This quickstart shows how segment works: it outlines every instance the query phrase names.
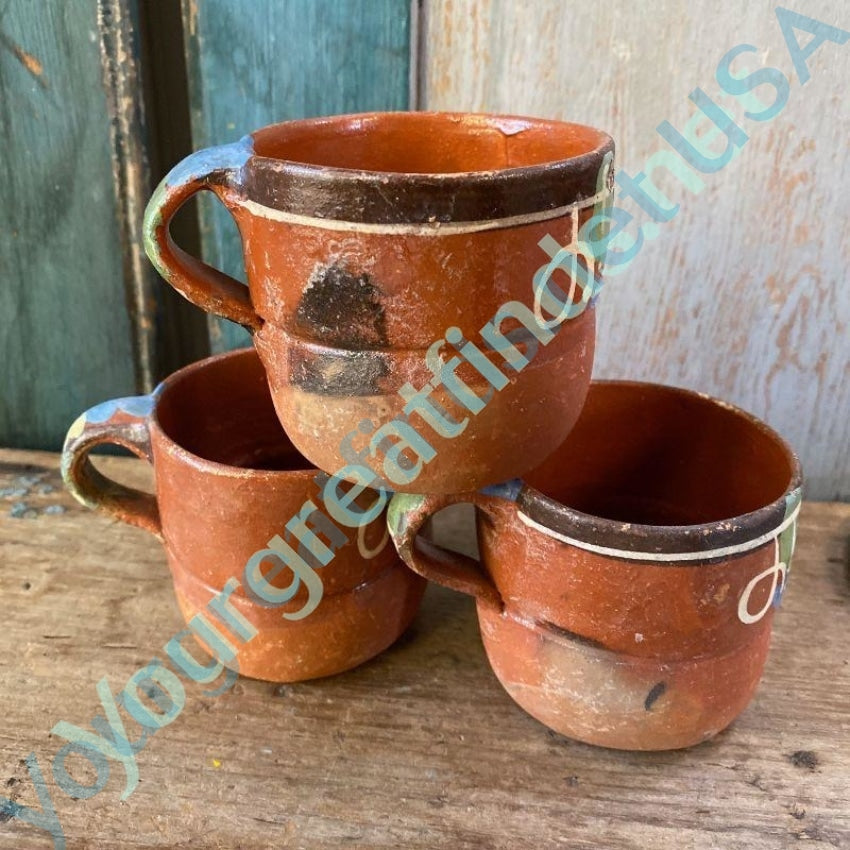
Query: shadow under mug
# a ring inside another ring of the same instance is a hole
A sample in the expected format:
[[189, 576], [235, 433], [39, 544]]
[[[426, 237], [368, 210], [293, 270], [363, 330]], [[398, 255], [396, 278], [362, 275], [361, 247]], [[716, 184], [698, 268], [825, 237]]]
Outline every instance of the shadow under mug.
[[[69, 429], [62, 455], [63, 478], [72, 493], [81, 503], [151, 532], [164, 543], [179, 607], [190, 629], [222, 664], [250, 677], [279, 682], [291, 682], [334, 674], [355, 667], [389, 647], [409, 625], [419, 607], [425, 582], [402, 564], [389, 542], [385, 522], [387, 494], [360, 488], [347, 507], [352, 527], [335, 523], [325, 512], [322, 483], [329, 477], [311, 467], [294, 449], [277, 420], [259, 358], [247, 348], [199, 361], [171, 375], [149, 396], [118, 399], [95, 406], [80, 416]], [[88, 460], [93, 447], [107, 443], [121, 445], [154, 465], [155, 495], [140, 492], [105, 478]]]
[[[164, 178], [146, 208], [144, 232], [147, 255], [167, 282], [200, 308], [246, 326], [265, 366], [277, 414], [295, 446], [320, 469], [337, 470], [354, 463], [368, 467], [391, 489], [401, 492], [460, 492], [521, 475], [541, 461], [564, 439], [580, 411], [590, 378], [595, 338], [595, 304], [572, 263], [581, 263], [600, 279], [605, 236], [579, 261], [579, 229], [611, 202], [614, 143], [607, 134], [587, 126], [543, 119], [459, 113], [389, 112], [304, 119], [265, 127], [235, 143], [190, 154]], [[180, 250], [169, 235], [171, 218], [192, 195], [211, 190], [231, 213], [241, 234], [248, 287]], [[554, 335], [540, 325], [557, 315], [535, 300], [534, 274], [549, 265], [560, 247], [570, 250], [551, 282], [590, 299]], [[406, 471], [400, 473], [390, 459], [408, 419], [420, 434], [415, 447], [405, 445]]]
[[[801, 470], [795, 454], [775, 432], [752, 416], [723, 402], [686, 390], [646, 383], [593, 381], [586, 404], [572, 433], [557, 451], [524, 479], [469, 494], [449, 496], [399, 494], [390, 503], [390, 531], [405, 562], [422, 576], [476, 597], [482, 639], [493, 671], [515, 702], [546, 725], [572, 738], [607, 747], [640, 750], [674, 749], [693, 745], [716, 735], [741, 713], [755, 693], [766, 660], [774, 612], [787, 583], [801, 493]], [[426, 520], [448, 504], [467, 501], [475, 504], [480, 561], [442, 549], [417, 534]]]

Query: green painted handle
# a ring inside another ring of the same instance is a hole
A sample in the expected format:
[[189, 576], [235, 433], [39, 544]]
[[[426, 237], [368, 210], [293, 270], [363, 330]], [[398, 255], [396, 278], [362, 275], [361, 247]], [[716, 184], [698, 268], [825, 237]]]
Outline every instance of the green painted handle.
[[211, 191], [223, 201], [226, 191], [237, 185], [242, 168], [252, 153], [252, 141], [250, 136], [236, 143], [207, 149], [193, 153], [173, 168], [157, 187], [145, 211], [143, 233], [147, 255], [162, 277], [183, 296], [206, 312], [228, 319], [245, 327], [252, 333], [263, 325], [251, 302], [248, 288], [235, 279], [192, 256], [175, 244], [170, 234], [170, 223], [174, 215], [189, 198], [201, 191]]
[[487, 513], [491, 513], [490, 497], [477, 492], [457, 495], [435, 495], [396, 494], [391, 501], [388, 511], [388, 522], [389, 530], [400, 556], [412, 570], [427, 579], [450, 588], [473, 596], [478, 601], [502, 610], [503, 602], [497, 589], [480, 563], [473, 558], [439, 547], [419, 536], [419, 532], [426, 521], [438, 511], [452, 504], [468, 501]]
[[120, 484], [105, 477], [90, 463], [89, 454], [94, 447], [105, 444], [121, 445], [143, 459], [153, 462], [148, 424], [155, 402], [151, 395], [118, 399], [103, 403], [91, 408], [76, 419], [67, 432], [61, 456], [61, 469], [64, 483], [74, 497], [87, 507], [107, 514], [129, 524], [143, 528], [162, 540], [161, 524], [156, 498], [152, 495]]

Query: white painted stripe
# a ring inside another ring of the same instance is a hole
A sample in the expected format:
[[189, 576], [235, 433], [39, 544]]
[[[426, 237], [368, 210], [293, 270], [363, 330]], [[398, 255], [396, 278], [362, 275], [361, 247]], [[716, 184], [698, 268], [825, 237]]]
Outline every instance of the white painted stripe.
[[366, 525], [360, 525], [358, 529], [357, 544], [360, 555], [366, 560], [370, 560], [377, 556], [387, 545], [389, 538], [389, 532], [385, 526], [383, 538], [373, 549], [369, 549], [366, 544], [365, 534], [366, 532]]
[[[774, 563], [769, 567], [751, 579], [740, 596], [737, 613], [739, 620], [743, 623], [749, 625], [760, 621], [774, 604], [775, 594], [779, 585], [780, 599], [787, 582], [788, 569], [786, 564], [780, 561], [780, 549], [778, 535], [775, 540], [775, 550]], [[754, 589], [769, 575], [771, 579], [771, 586], [762, 609], [753, 615], [749, 609], [750, 598]]]
[[437, 222], [422, 224], [388, 223], [383, 224], [346, 221], [301, 215], [271, 208], [248, 199], [238, 200], [237, 204], [252, 215], [265, 219], [329, 230], [381, 234], [402, 234], [432, 236], [451, 235], [525, 225], [557, 218], [592, 206], [610, 194], [609, 190], [603, 189], [595, 195], [572, 204], [554, 209], [496, 219], [465, 222]]
[[630, 560], [662, 562], [673, 562], [706, 560], [738, 554], [758, 548], [766, 543], [778, 538], [781, 533], [795, 521], [800, 510], [799, 506], [775, 529], [756, 538], [741, 543], [699, 552], [665, 553], [624, 550], [600, 546], [563, 535], [536, 522], [522, 512], [518, 511], [521, 521], [528, 526], [548, 536], [581, 549], [602, 555]]

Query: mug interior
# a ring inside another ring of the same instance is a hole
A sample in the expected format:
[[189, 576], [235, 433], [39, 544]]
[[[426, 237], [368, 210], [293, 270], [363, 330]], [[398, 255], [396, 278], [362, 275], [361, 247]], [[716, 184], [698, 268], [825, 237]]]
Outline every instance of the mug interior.
[[204, 460], [235, 467], [257, 470], [311, 470], [315, 467], [294, 448], [277, 418], [261, 362], [254, 349], [246, 349], [202, 361], [180, 371], [166, 381], [158, 397], [156, 411], [158, 426], [172, 442]]
[[255, 154], [262, 157], [333, 168], [406, 174], [451, 174], [520, 168], [567, 160], [598, 151], [610, 142], [608, 135], [589, 126], [532, 118], [458, 113], [412, 112], [390, 112], [359, 115], [346, 115], [314, 120], [288, 122], [264, 128], [253, 134]]
[[575, 428], [557, 451], [524, 479], [526, 483], [550, 499], [581, 513], [625, 523], [663, 526], [704, 524], [740, 516], [764, 507], [783, 497], [798, 475], [796, 459], [778, 435], [754, 417], [722, 403], [689, 391], [657, 385], [622, 382], [593, 382]]

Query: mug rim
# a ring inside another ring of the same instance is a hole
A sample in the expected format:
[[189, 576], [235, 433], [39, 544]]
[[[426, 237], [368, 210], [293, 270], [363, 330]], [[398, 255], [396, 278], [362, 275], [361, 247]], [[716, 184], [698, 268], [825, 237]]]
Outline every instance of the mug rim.
[[[175, 385], [199, 372], [224, 361], [248, 357], [259, 358], [254, 347], [244, 347], [220, 353], [190, 363], [170, 374], [161, 381], [148, 396], [152, 402], [152, 407], [148, 422], [151, 435], [156, 435], [156, 441], [162, 441], [165, 449], [171, 457], [200, 471], [224, 477], [239, 479], [250, 478], [254, 480], [276, 480], [286, 477], [308, 480], [314, 479], [322, 471], [314, 466], [304, 469], [280, 470], [267, 470], [235, 466], [203, 457], [193, 452], [171, 437], [162, 424], [159, 415], [159, 407], [165, 395], [174, 390]], [[281, 430], [292, 449], [303, 457], [290, 438], [281, 425]]]
[[629, 522], [596, 516], [572, 508], [545, 494], [523, 480], [516, 498], [520, 519], [532, 528], [580, 548], [617, 558], [654, 562], [715, 561], [757, 548], [769, 542], [794, 522], [799, 511], [802, 491], [802, 470], [799, 458], [784, 438], [761, 419], [737, 406], [705, 393], [672, 385], [636, 380], [605, 379], [594, 381], [589, 385], [659, 390], [701, 401], [726, 410], [744, 420], [779, 447], [787, 459], [791, 472], [789, 481], [781, 495], [769, 503], [746, 513], [708, 522], [685, 525], [665, 525]]
[[[439, 231], [441, 225], [479, 225], [488, 221], [499, 227], [523, 225], [566, 215], [608, 196], [613, 192], [613, 166], [607, 170], [604, 186], [597, 185], [606, 157], [613, 158], [614, 140], [608, 133], [589, 125], [555, 119], [497, 113], [393, 110], [333, 115], [274, 123], [255, 130], [235, 144], [242, 147], [246, 162], [231, 187], [246, 194], [250, 212], [270, 218], [325, 220], [396, 228], [419, 225], [426, 232]], [[487, 126], [514, 135], [526, 129], [546, 127], [563, 132], [580, 132], [593, 137], [581, 153], [534, 164], [491, 169], [444, 172], [403, 172], [316, 164], [269, 156], [256, 151], [266, 135], [292, 129], [376, 124], [380, 122], [402, 124], [446, 122], [471, 127]]]

